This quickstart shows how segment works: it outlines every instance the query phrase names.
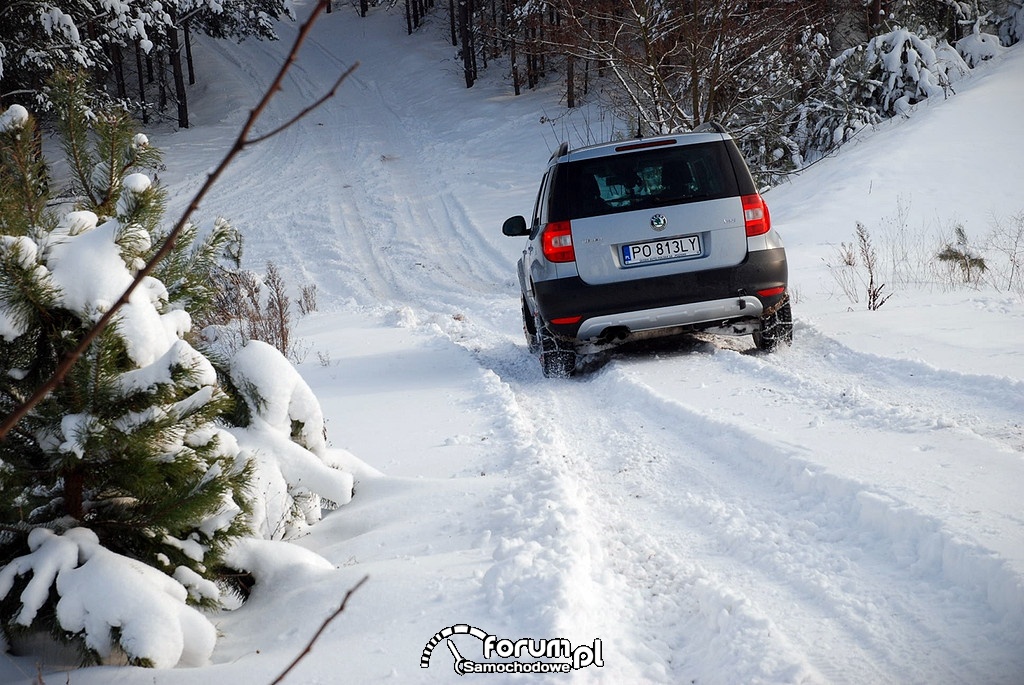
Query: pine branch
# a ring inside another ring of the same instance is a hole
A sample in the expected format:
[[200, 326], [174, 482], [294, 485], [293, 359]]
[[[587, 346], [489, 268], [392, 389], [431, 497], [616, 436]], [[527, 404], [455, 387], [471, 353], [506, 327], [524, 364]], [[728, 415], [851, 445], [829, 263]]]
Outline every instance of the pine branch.
[[283, 79], [295, 62], [300, 48], [307, 38], [316, 19], [331, 0], [319, 0], [308, 21], [302, 25], [289, 54], [276, 77], [252, 111], [231, 148], [220, 163], [208, 177], [166, 238], [164, 243], [139, 272], [123, 294], [84, 336], [79, 343], [58, 366], [52, 377], [35, 392], [30, 399], [20, 406], [0, 424], [0, 440], [6, 437], [12, 428], [52, 391], [61, 384], [71, 369], [89, 346], [109, 324], [118, 310], [128, 302], [132, 294], [146, 277], [150, 275], [161, 261], [171, 253], [181, 232], [188, 223], [188, 219], [198, 208], [201, 202], [226, 169], [243, 150], [283, 130], [308, 114], [327, 100], [359, 65], [355, 63], [340, 76], [328, 94], [300, 112], [284, 125], [263, 136], [249, 137], [255, 124], [275, 94], [280, 90]]

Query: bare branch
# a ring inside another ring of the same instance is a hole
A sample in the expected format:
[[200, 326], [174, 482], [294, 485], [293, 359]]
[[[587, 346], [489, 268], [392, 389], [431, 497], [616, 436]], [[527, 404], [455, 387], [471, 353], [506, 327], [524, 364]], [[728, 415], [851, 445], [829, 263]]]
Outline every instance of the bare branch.
[[299, 49], [306, 39], [314, 23], [330, 0], [319, 0], [308, 20], [303, 24], [288, 56], [277, 75], [249, 116], [234, 143], [221, 162], [209, 176], [182, 214], [161, 247], [138, 273], [123, 294], [84, 336], [77, 346], [59, 364], [52, 377], [0, 424], [0, 439], [5, 438], [12, 428], [54, 389], [61, 384], [73, 366], [89, 346], [110, 322], [117, 311], [129, 301], [130, 297], [139, 285], [174, 248], [177, 238], [204, 197], [237, 155], [247, 147], [266, 139], [294, 123], [334, 95], [341, 83], [351, 74], [358, 64], [352, 66], [341, 75], [327, 95], [305, 109], [284, 125], [264, 135], [253, 138], [249, 136], [256, 122], [272, 98], [279, 90], [284, 77], [295, 62]]
[[362, 578], [356, 585], [349, 589], [337, 610], [327, 617], [320, 627], [308, 642], [303, 650], [292, 662], [270, 685], [279, 685], [288, 674], [306, 655], [310, 653], [314, 643], [333, 620], [343, 612], [350, 597], [364, 584], [368, 581], [369, 575]]

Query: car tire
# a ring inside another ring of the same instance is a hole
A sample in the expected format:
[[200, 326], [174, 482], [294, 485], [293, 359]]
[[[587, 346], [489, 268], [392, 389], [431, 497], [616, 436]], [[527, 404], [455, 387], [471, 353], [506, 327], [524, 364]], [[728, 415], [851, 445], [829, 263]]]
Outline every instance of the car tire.
[[574, 344], [568, 340], [555, 335], [541, 322], [537, 321], [535, 325], [538, 332], [536, 336], [541, 367], [544, 376], [548, 378], [569, 378], [575, 370], [577, 359], [577, 353]]
[[532, 354], [537, 354], [540, 350], [540, 342], [536, 333], [536, 324], [534, 316], [530, 312], [524, 296], [521, 303], [522, 309], [523, 329], [529, 351]]
[[757, 348], [766, 352], [773, 352], [783, 345], [790, 346], [793, 340], [792, 315], [790, 301], [788, 295], [775, 309], [761, 318], [761, 329], [753, 333], [753, 339]]

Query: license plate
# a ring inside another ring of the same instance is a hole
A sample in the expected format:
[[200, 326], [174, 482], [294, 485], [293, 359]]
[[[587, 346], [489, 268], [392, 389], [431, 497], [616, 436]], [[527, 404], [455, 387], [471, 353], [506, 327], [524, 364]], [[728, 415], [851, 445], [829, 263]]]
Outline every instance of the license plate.
[[694, 256], [701, 254], [700, 235], [691, 235], [641, 243], [623, 245], [620, 247], [623, 266], [628, 266]]

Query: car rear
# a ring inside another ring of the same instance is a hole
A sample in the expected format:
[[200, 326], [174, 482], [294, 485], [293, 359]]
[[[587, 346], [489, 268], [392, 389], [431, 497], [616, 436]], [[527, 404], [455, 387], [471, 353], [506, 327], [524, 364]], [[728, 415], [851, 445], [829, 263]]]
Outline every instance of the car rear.
[[[550, 182], [548, 216], [540, 234], [544, 260], [554, 259], [563, 265], [557, 278], [548, 278], [545, 266], [533, 269], [533, 296], [542, 317], [556, 334], [587, 341], [626, 337], [638, 332], [671, 328], [720, 328], [746, 334], [785, 293], [787, 274], [785, 253], [777, 236], [766, 237], [770, 232], [770, 216], [732, 139], [721, 132], [707, 132], [596, 146], [566, 153], [555, 161]], [[565, 266], [575, 265], [575, 272], [567, 275]]]
[[736, 335], [751, 334], [758, 349], [771, 350], [792, 340], [792, 321], [787, 289], [788, 269], [785, 251], [778, 233], [772, 229], [769, 212], [732, 137], [713, 124], [691, 133], [592, 146], [571, 151], [564, 145], [552, 156], [541, 184], [531, 223], [521, 216], [510, 218], [503, 227], [505, 235], [530, 237], [518, 267], [523, 296], [524, 331], [531, 348], [539, 350], [545, 375], [567, 375], [575, 365], [576, 353], [589, 346], [644, 335], [662, 335], [684, 330], [705, 330]]

